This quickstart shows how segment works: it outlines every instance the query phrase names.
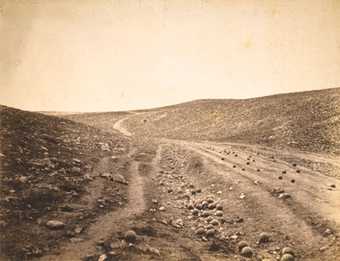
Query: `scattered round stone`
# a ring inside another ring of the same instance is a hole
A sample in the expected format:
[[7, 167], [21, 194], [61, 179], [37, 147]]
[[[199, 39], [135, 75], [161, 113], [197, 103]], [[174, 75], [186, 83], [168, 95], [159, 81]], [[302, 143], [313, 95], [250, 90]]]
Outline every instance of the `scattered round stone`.
[[214, 226], [212, 224], [208, 224], [206, 227], [207, 230], [214, 229]]
[[159, 209], [159, 211], [165, 211], [165, 207], [163, 206], [162, 205]]
[[210, 202], [204, 201], [203, 201], [201, 205], [202, 207], [202, 209], [206, 209], [208, 207], [209, 203]]
[[202, 217], [206, 217], [210, 216], [210, 213], [207, 211], [203, 211], [201, 215]]
[[330, 187], [332, 188], [336, 188], [336, 185], [335, 184], [331, 184]]
[[291, 195], [287, 193], [283, 192], [285, 193], [281, 193], [278, 197], [280, 199], [286, 199], [291, 198]]
[[205, 229], [202, 227], [200, 227], [196, 229], [195, 234], [200, 235], [201, 235], [205, 233]]
[[134, 232], [136, 231], [130, 230], [126, 232], [124, 236], [125, 240], [129, 243], [135, 243], [137, 239], [137, 234]]
[[236, 168], [236, 165], [233, 165], [233, 168]]
[[270, 234], [265, 232], [262, 232], [259, 237], [259, 242], [260, 244], [264, 243], [268, 243], [270, 240]]
[[109, 253], [108, 251], [108, 257], [112, 259], [116, 257], [117, 257], [118, 253], [114, 251], [110, 251]]
[[254, 253], [253, 249], [247, 246], [243, 248], [242, 247], [241, 254], [242, 256], [247, 257], [249, 258], [253, 256]]
[[298, 169], [295, 171], [298, 173], [302, 172]]
[[258, 169], [257, 168], [257, 172], [260, 172], [262, 170]]
[[186, 207], [190, 210], [193, 210], [194, 208], [195, 207], [191, 204], [190, 204]]
[[78, 175], [81, 171], [82, 170], [78, 167], [72, 167], [71, 171], [74, 173], [78, 173]]
[[324, 233], [324, 236], [328, 236], [332, 234], [332, 231], [328, 228], [324, 231], [323, 235]]
[[193, 209], [192, 212], [193, 215], [197, 216], [199, 214], [199, 210], [197, 209]]
[[240, 251], [245, 247], [249, 246], [249, 244], [245, 241], [240, 241], [237, 245], [239, 251]]
[[289, 254], [285, 254], [281, 257], [280, 261], [294, 261], [295, 259], [293, 255]]
[[320, 250], [318, 251], [322, 252], [328, 249], [330, 247], [326, 246], [324, 246], [318, 249]]
[[212, 224], [214, 226], [218, 226], [219, 225], [219, 221], [216, 219], [212, 219], [214, 220], [211, 220], [210, 224]]
[[284, 178], [281, 176], [279, 176], [278, 179], [281, 180]]
[[283, 169], [282, 174], [286, 174], [287, 172], [288, 171], [284, 170]]
[[214, 200], [212, 198], [208, 198], [207, 201], [209, 204], [212, 203], [214, 203]]
[[291, 183], [295, 183], [295, 179], [293, 179], [292, 178]]
[[47, 227], [51, 229], [62, 229], [65, 225], [66, 224], [62, 222], [57, 220], [49, 220], [46, 224]]
[[211, 211], [212, 210], [216, 208], [216, 203], [212, 203], [208, 205], [208, 207]]
[[286, 254], [290, 254], [294, 256], [295, 255], [294, 250], [290, 247], [285, 247], [282, 249], [282, 253], [283, 255]]
[[217, 204], [216, 207], [217, 210], [223, 210], [223, 206], [219, 204]]
[[98, 261], [106, 261], [108, 257], [106, 254], [103, 254], [99, 256]]
[[215, 216], [222, 217], [223, 215], [223, 211], [219, 210], [217, 212], [216, 210]]
[[184, 223], [182, 219], [178, 219], [173, 222], [173, 226], [177, 228], [183, 228], [184, 227]]
[[209, 237], [213, 237], [214, 236], [216, 232], [215, 229], [208, 229], [206, 232], [206, 236]]
[[26, 183], [28, 179], [28, 177], [23, 176], [19, 176], [21, 177], [18, 177], [18, 181], [22, 183]]

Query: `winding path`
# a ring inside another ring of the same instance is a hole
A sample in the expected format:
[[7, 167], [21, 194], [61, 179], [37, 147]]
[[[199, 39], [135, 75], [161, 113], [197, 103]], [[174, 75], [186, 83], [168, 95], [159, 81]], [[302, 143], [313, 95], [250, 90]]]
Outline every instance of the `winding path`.
[[125, 117], [119, 120], [114, 123], [113, 128], [117, 130], [123, 134], [124, 135], [129, 137], [132, 136], [132, 133], [127, 130], [123, 125], [123, 122], [129, 118], [130, 117]]
[[[183, 149], [193, 155], [197, 155], [201, 158], [205, 170], [209, 173], [209, 177], [202, 177], [201, 185], [210, 185], [203, 179], [210, 179], [225, 185], [229, 190], [224, 190], [224, 204], [230, 212], [244, 217], [246, 223], [252, 221], [253, 229], [241, 224], [240, 228], [250, 235], [254, 235], [258, 230], [271, 231], [277, 235], [277, 240], [282, 235], [286, 235], [290, 238], [294, 238], [295, 243], [307, 252], [317, 249], [328, 242], [326, 238], [311, 225], [310, 218], [320, 223], [324, 220], [335, 222], [337, 228], [340, 224], [339, 200], [340, 192], [327, 190], [330, 183], [340, 187], [340, 181], [332, 177], [328, 177], [316, 171], [299, 166], [303, 174], [298, 174], [295, 168], [285, 161], [278, 158], [274, 161], [257, 146], [248, 147], [244, 145], [240, 148], [240, 144], [226, 143], [220, 144], [212, 142], [198, 142], [161, 138], [152, 138], [157, 144], [157, 149], [150, 166], [154, 174], [159, 173], [162, 155], [162, 151], [166, 151], [168, 145]], [[98, 218], [83, 236], [83, 241], [75, 243], [68, 243], [60, 248], [60, 254], [46, 256], [40, 259], [45, 261], [66, 260], [80, 260], [87, 255], [95, 254], [96, 250], [96, 242], [109, 237], [116, 232], [126, 228], [126, 220], [136, 218], [146, 210], [145, 200], [152, 191], [144, 191], [150, 179], [144, 178], [142, 169], [140, 172], [140, 163], [136, 158], [138, 146], [133, 146], [127, 156], [130, 158], [128, 202], [124, 208], [116, 210]], [[282, 187], [293, 196], [288, 203], [275, 197], [271, 194], [272, 188]], [[129, 138], [134, 135], [123, 124], [131, 115], [121, 119], [114, 123], [113, 128]], [[98, 188], [102, 185], [94, 183], [89, 185], [90, 199], [94, 200], [98, 195]], [[100, 172], [109, 166], [104, 158], [96, 171]], [[224, 152], [228, 149], [236, 149], [239, 156], [235, 157]], [[195, 181], [198, 177], [185, 170], [183, 174]], [[247, 162], [249, 155], [253, 155], [256, 160]], [[308, 159], [319, 162], [323, 160], [315, 157]], [[308, 156], [304, 154], [294, 156], [304, 159]], [[174, 154], [172, 160], [178, 161], [178, 155]], [[246, 195], [245, 199], [240, 200], [240, 193]], [[283, 169], [286, 173], [279, 179]], [[255, 154], [254, 150], [262, 153]]]
[[[139, 173], [139, 162], [131, 159], [129, 175], [128, 200], [127, 205], [122, 209], [117, 210], [110, 212], [105, 215], [98, 218], [89, 228], [86, 234], [82, 237], [80, 242], [68, 242], [60, 247], [58, 254], [53, 254], [44, 256], [38, 260], [46, 261], [67, 260], [81, 260], [88, 255], [94, 254], [96, 251], [96, 243], [102, 239], [108, 237], [121, 228], [121, 220], [133, 217], [143, 213], [145, 211], [144, 188], [144, 179]], [[104, 184], [98, 183], [99, 179], [95, 179], [89, 186], [89, 194], [87, 197], [89, 201], [92, 205], [100, 195], [103, 188]], [[98, 173], [109, 171], [108, 158], [103, 158], [98, 164], [93, 174], [94, 178], [98, 177]], [[133, 135], [121, 125], [129, 117], [126, 117], [119, 120], [114, 124], [113, 128], [117, 130], [127, 137]], [[133, 148], [128, 155], [129, 158], [136, 152]]]

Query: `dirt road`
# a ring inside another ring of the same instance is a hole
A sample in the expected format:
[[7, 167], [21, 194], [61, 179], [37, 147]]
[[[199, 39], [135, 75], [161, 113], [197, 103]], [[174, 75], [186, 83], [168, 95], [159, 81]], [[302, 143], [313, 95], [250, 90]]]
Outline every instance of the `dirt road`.
[[[119, 120], [112, 127], [131, 138], [131, 150], [128, 155], [130, 164], [127, 175], [128, 179], [127, 203], [124, 207], [101, 216], [80, 236], [79, 240], [62, 244], [58, 252], [41, 258], [40, 260], [147, 260], [246, 260], [279, 260], [284, 257], [283, 251], [291, 252], [292, 260], [340, 260], [339, 242], [340, 220], [340, 181], [338, 177], [339, 164], [336, 159], [319, 155], [299, 152], [293, 153], [246, 144], [183, 141], [148, 137], [136, 137], [123, 125], [127, 117]], [[89, 186], [89, 202], [94, 202], [100, 195], [103, 183], [95, 178]], [[129, 230], [135, 231], [137, 239], [131, 244], [127, 244], [123, 234]], [[100, 162], [93, 175], [104, 172], [109, 158], [105, 158]], [[240, 241], [249, 246], [249, 253], [243, 253], [239, 247]], [[284, 250], [288, 246], [291, 250]]]
[[[45, 256], [38, 260], [80, 260], [96, 252], [96, 244], [101, 240], [106, 238], [119, 228], [121, 228], [122, 221], [131, 218], [140, 214], [145, 210], [144, 193], [144, 180], [139, 174], [139, 162], [135, 161], [131, 159], [131, 162], [129, 174], [128, 195], [128, 202], [126, 206], [118, 211], [112, 211], [103, 216], [100, 216], [89, 228], [84, 236], [77, 238], [76, 242], [67, 242], [57, 251], [60, 253]], [[95, 203], [100, 197], [104, 186], [103, 183], [103, 179], [100, 179], [100, 174], [110, 171], [108, 161], [110, 158], [108, 157], [99, 162], [98, 166], [95, 169], [93, 177], [94, 181], [91, 182], [88, 188], [89, 193], [84, 197], [90, 205]], [[128, 156], [133, 157], [134, 150], [132, 150]]]
[[[201, 186], [209, 187], [213, 185], [215, 193], [219, 192], [227, 198], [220, 196], [219, 200], [224, 203], [224, 208], [235, 215], [243, 216], [243, 221], [238, 229], [247, 235], [247, 241], [252, 241], [255, 246], [261, 232], [268, 232], [275, 238], [275, 242], [283, 248], [286, 245], [294, 246], [302, 259], [320, 260], [320, 255], [327, 259], [327, 253], [324, 253], [325, 249], [330, 249], [329, 260], [334, 260], [334, 256], [339, 252], [338, 246], [330, 247], [338, 244], [337, 236], [340, 226], [340, 191], [335, 188], [340, 188], [340, 182], [336, 174], [339, 170], [339, 163], [337, 158], [333, 158], [322, 155], [274, 150], [254, 145], [226, 143], [221, 144], [205, 142], [201, 143], [197, 142], [178, 141], [167, 139], [159, 139], [154, 142], [172, 147], [172, 162], [178, 163], [181, 157], [178, 153], [194, 155], [200, 158], [201, 168], [208, 172], [205, 176], [206, 180], [218, 180], [218, 184], [201, 181]], [[181, 173], [193, 182], [203, 177], [191, 176], [189, 170]], [[332, 170], [325, 175], [323, 171], [324, 166], [331, 166]], [[122, 133], [130, 132], [120, 125], [119, 129]], [[260, 253], [266, 257], [266, 252], [261, 249]], [[186, 164], [190, 164], [190, 160]]]
[[129, 137], [132, 136], [132, 133], [126, 129], [123, 125], [124, 121], [128, 119], [130, 117], [125, 117], [121, 119], [114, 123], [113, 128], [114, 129], [118, 130], [120, 132], [124, 135]]

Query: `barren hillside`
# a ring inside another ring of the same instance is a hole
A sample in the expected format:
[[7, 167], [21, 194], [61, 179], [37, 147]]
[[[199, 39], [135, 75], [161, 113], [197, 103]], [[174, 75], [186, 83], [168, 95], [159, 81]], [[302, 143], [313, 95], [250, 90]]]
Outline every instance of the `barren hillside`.
[[[124, 203], [124, 185], [113, 183], [106, 186], [97, 181], [96, 188], [100, 192], [94, 193], [90, 190], [96, 171], [103, 163], [102, 159], [110, 155], [117, 154], [121, 156], [127, 153], [128, 145], [126, 139], [121, 135], [112, 135], [89, 126], [58, 118], [19, 110], [1, 106], [0, 111], [0, 153], [0, 224], [1, 228], [0, 245], [0, 255], [6, 255], [16, 260], [23, 260], [40, 255], [56, 247], [60, 241], [66, 237], [72, 238], [80, 231], [86, 228], [93, 218], [119, 206]], [[124, 168], [117, 163], [115, 168]], [[67, 229], [57, 229], [58, 225]]]
[[103, 129], [110, 132], [114, 132], [116, 131], [113, 127], [114, 123], [118, 120], [128, 116], [131, 114], [128, 112], [99, 112], [97, 113], [85, 113], [71, 114], [67, 114], [57, 115], [67, 119], [77, 122], [82, 123], [102, 129]]
[[128, 119], [125, 123], [129, 130], [138, 135], [151, 135], [157, 137], [163, 137], [179, 139], [197, 140], [226, 141], [260, 144], [281, 147], [292, 147], [308, 151], [340, 153], [340, 88], [324, 90], [286, 94], [243, 100], [201, 100], [142, 112]]
[[2, 230], [0, 238], [0, 260], [77, 261], [133, 261], [137, 260], [246, 261], [299, 261], [329, 261], [340, 260], [340, 214], [339, 107], [340, 89], [287, 94], [244, 100], [202, 100], [155, 109], [126, 112], [86, 113], [55, 117], [3, 107], [0, 111], [1, 173], [0, 226]]

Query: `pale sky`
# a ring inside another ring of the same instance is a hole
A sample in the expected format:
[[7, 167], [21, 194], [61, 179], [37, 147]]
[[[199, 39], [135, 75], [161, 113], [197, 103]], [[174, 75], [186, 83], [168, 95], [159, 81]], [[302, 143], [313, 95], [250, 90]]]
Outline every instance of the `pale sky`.
[[122, 110], [153, 107], [204, 98], [245, 98], [286, 92], [340, 87], [340, 1], [334, 0], [269, 1], [211, 0], [60, 0], [0, 0], [0, 104], [31, 110], [88, 111], [99, 111]]

